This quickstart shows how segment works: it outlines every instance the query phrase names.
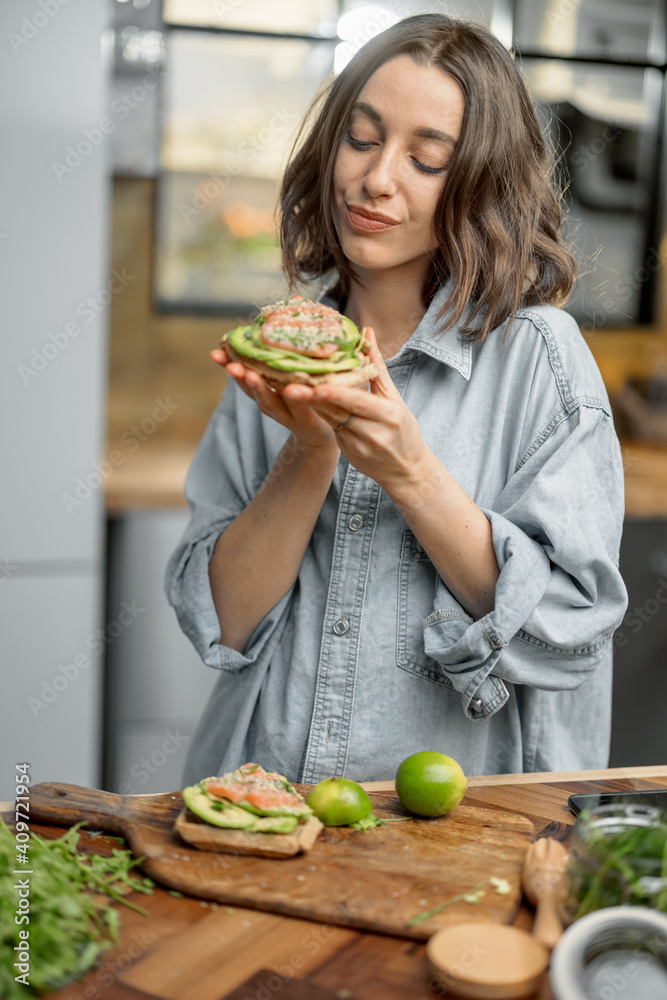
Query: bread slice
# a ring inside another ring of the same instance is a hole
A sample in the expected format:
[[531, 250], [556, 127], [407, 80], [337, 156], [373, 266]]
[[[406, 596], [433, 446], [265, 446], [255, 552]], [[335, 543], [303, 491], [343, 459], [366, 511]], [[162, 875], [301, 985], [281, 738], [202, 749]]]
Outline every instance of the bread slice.
[[312, 374], [300, 371], [283, 371], [276, 369], [257, 359], [238, 353], [229, 343], [227, 337], [223, 336], [221, 346], [233, 361], [238, 362], [264, 376], [269, 385], [275, 388], [280, 388], [283, 384], [294, 383], [312, 386], [323, 384], [331, 384], [354, 387], [362, 387], [367, 385], [371, 379], [377, 377], [378, 371], [375, 365], [369, 360], [367, 355], [362, 355], [361, 364], [358, 368], [320, 374]]
[[249, 855], [261, 857], [280, 858], [289, 857], [311, 849], [324, 826], [315, 816], [310, 816], [306, 822], [298, 825], [291, 834], [283, 834], [248, 832], [244, 830], [215, 827], [198, 817], [186, 807], [181, 812], [176, 819], [174, 827], [183, 840], [202, 850], [240, 855]]

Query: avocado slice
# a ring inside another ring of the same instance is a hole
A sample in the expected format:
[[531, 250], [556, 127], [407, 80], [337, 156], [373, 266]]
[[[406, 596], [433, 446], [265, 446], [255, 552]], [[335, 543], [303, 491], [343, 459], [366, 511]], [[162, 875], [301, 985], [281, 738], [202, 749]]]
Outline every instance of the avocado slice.
[[246, 802], [242, 801], [234, 804], [236, 807], [241, 808], [257, 816], [266, 817], [276, 817], [293, 816], [297, 818], [301, 817], [305, 821], [313, 814], [312, 810], [304, 801], [303, 805], [285, 806], [281, 806], [274, 808], [259, 808]]
[[227, 828], [242, 829], [249, 829], [253, 827], [255, 819], [251, 814], [231, 803], [223, 803], [219, 800], [215, 800], [198, 785], [188, 787], [183, 790], [183, 798], [186, 805], [191, 811], [202, 819], [216, 826]]
[[298, 824], [298, 818], [293, 815], [289, 816], [283, 815], [281, 816], [268, 816], [256, 818], [254, 825], [250, 828], [251, 832], [266, 833], [290, 833], [295, 829]]
[[291, 833], [298, 824], [297, 815], [258, 816], [244, 808], [215, 799], [198, 785], [185, 788], [182, 793], [185, 804], [193, 813], [212, 825], [223, 828], [243, 829], [249, 832], [274, 833]]
[[299, 361], [291, 358], [260, 358], [266, 363], [277, 370], [288, 371], [302, 371], [314, 374], [320, 374], [346, 370], [359, 367], [360, 363], [358, 358], [352, 356], [336, 362], [326, 362], [302, 356]]

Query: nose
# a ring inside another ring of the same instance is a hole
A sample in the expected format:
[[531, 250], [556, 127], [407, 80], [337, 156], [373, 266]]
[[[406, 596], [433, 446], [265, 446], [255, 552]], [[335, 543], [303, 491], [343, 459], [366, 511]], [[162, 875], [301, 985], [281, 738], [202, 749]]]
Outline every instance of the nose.
[[371, 199], [383, 196], [393, 195], [396, 191], [399, 166], [397, 153], [386, 146], [377, 151], [369, 160], [367, 172], [364, 178], [363, 185]]

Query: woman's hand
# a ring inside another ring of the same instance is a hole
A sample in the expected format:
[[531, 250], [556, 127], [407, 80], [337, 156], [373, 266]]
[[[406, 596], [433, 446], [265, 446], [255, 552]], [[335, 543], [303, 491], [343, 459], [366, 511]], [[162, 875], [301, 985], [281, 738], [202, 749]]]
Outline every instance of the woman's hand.
[[366, 327], [366, 335], [371, 346], [370, 357], [380, 373], [371, 383], [371, 392], [364, 392], [354, 388], [322, 385], [310, 390], [310, 407], [333, 428], [341, 451], [354, 467], [377, 482], [390, 496], [399, 486], [401, 492], [411, 483], [417, 483], [428, 455], [417, 421], [402, 399], [390, 376], [378, 347], [372, 328]]
[[210, 356], [214, 362], [226, 368], [228, 374], [248, 397], [254, 400], [261, 412], [275, 420], [290, 431], [301, 446], [307, 448], [327, 447], [338, 450], [337, 440], [331, 425], [325, 418], [313, 410], [309, 404], [311, 391], [307, 387], [292, 383], [284, 385], [280, 390], [273, 390], [267, 383], [263, 376], [239, 363], [231, 361], [223, 349], [210, 351]]

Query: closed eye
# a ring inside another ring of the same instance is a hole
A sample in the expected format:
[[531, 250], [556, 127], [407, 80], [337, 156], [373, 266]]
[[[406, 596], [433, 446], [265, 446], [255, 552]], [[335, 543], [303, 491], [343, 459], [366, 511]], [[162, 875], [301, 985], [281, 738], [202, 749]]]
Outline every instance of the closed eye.
[[420, 171], [431, 174], [439, 174], [445, 171], [448, 168], [445, 166], [438, 168], [432, 167], [425, 164], [413, 157], [412, 158], [412, 162]]
[[[370, 149], [375, 144], [371, 141], [367, 141], [356, 139], [348, 132], [343, 136], [343, 140], [357, 150], [362, 151]], [[437, 168], [426, 165], [414, 157], [410, 158], [415, 167], [422, 172], [433, 174], [440, 174], [448, 168], [446, 166]]]
[[358, 149], [367, 149], [374, 145], [374, 143], [370, 141], [364, 141], [353, 138], [349, 133], [346, 133], [344, 137], [344, 141], [348, 142], [353, 148]]

